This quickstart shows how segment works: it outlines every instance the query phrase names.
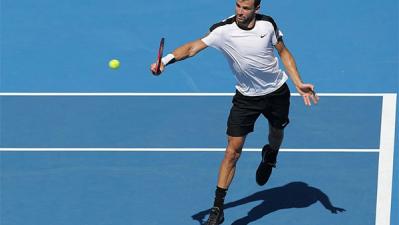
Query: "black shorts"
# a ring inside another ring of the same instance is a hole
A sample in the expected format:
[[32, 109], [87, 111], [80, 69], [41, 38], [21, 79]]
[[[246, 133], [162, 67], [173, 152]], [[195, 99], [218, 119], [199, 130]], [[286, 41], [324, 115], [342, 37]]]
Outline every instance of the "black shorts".
[[253, 131], [255, 122], [261, 113], [263, 115], [268, 119], [269, 124], [273, 127], [279, 129], [284, 129], [288, 125], [289, 121], [288, 114], [289, 116], [290, 96], [290, 91], [287, 84], [285, 84], [277, 90], [269, 94], [262, 96], [244, 96], [238, 90], [236, 93], [232, 101], [233, 105], [230, 111], [227, 126], [227, 135], [235, 137], [242, 137]]

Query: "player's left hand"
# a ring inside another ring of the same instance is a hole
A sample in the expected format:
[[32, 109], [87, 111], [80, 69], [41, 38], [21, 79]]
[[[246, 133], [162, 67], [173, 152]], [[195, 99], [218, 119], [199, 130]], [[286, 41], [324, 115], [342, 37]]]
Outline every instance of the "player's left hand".
[[296, 87], [299, 93], [303, 98], [305, 105], [309, 106], [311, 105], [311, 101], [315, 104], [317, 104], [319, 100], [319, 98], [314, 90], [314, 85], [310, 84], [302, 84], [298, 86], [296, 86]]

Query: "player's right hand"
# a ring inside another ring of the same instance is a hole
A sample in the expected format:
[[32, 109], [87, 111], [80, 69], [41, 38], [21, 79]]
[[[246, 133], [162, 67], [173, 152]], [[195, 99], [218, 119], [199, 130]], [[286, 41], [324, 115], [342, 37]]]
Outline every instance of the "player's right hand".
[[157, 74], [157, 63], [155, 63], [151, 64], [151, 68], [150, 69], [153, 75], [159, 75], [164, 71], [165, 67], [163, 63], [161, 62], [160, 68]]

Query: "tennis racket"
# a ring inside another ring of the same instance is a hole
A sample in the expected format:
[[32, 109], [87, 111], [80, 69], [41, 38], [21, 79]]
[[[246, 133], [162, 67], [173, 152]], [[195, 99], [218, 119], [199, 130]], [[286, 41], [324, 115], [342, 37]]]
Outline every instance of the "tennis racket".
[[159, 75], [161, 71], [160, 72], [160, 67], [162, 62], [161, 61], [163, 56], [163, 52], [164, 46], [165, 38], [161, 38], [160, 44], [158, 52], [157, 62], [156, 67], [156, 73], [153, 75]]

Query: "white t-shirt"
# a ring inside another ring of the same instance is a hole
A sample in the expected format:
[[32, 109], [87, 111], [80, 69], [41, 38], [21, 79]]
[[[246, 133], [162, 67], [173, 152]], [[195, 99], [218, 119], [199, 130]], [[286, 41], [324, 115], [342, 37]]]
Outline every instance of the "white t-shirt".
[[282, 37], [282, 32], [277, 28], [276, 24], [272, 18], [268, 16], [257, 14], [255, 26], [249, 30], [245, 30], [237, 26], [235, 19], [235, 15], [219, 23], [213, 25], [210, 29], [210, 33], [201, 40], [208, 46], [214, 47], [219, 50], [225, 55], [230, 66], [237, 79], [236, 89], [244, 95], [249, 96], [259, 96], [268, 94], [278, 89], [287, 81], [288, 77], [285, 72], [279, 68], [278, 61], [274, 54], [274, 46]]

